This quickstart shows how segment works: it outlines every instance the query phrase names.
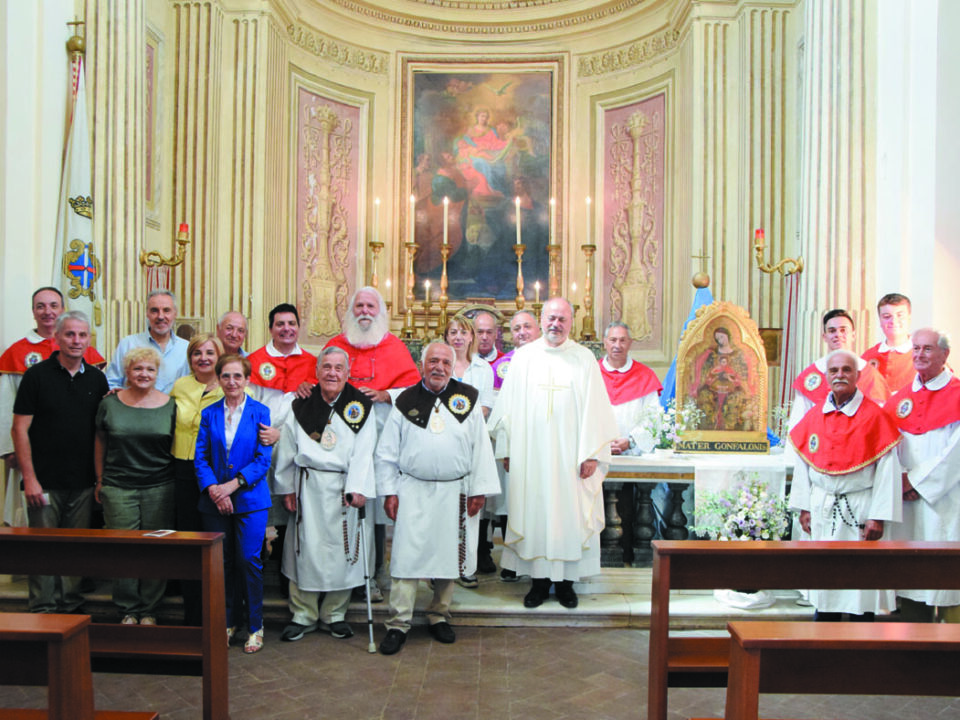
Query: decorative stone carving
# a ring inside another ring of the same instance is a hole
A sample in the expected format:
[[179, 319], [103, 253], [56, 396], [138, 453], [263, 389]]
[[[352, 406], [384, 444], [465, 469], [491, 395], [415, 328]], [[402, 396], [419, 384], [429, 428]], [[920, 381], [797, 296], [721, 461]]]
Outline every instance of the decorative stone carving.
[[615, 72], [638, 66], [674, 50], [677, 46], [680, 34], [679, 29], [669, 28], [658, 33], [646, 37], [624, 46], [580, 58], [578, 64], [579, 76], [586, 77]]
[[387, 75], [389, 59], [387, 54], [363, 49], [297, 25], [292, 24], [287, 27], [288, 35], [293, 42], [303, 49], [317, 56], [334, 62], [345, 67], [379, 75]]

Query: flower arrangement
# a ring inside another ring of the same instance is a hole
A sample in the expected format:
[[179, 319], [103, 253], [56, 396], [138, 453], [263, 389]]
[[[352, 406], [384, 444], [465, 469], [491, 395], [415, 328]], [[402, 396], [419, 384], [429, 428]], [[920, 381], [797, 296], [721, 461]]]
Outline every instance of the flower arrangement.
[[691, 528], [694, 533], [715, 540], [780, 540], [787, 531], [790, 517], [786, 500], [777, 493], [770, 490], [767, 482], [761, 480], [756, 472], [748, 474], [742, 471], [737, 473], [734, 485], [729, 489], [717, 492], [705, 492], [697, 499], [696, 510], [698, 521], [702, 518], [702, 522]]
[[684, 431], [697, 428], [703, 417], [703, 413], [693, 402], [686, 402], [678, 411], [675, 399], [671, 399], [666, 408], [659, 405], [647, 410], [642, 417], [641, 427], [653, 440], [652, 448], [672, 448]]

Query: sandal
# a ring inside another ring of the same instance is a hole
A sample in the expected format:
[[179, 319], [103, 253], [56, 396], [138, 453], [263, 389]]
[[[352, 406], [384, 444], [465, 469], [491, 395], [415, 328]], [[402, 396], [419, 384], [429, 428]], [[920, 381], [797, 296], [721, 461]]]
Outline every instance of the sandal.
[[250, 634], [244, 646], [243, 651], [246, 654], [252, 654], [260, 651], [263, 646], [263, 627], [257, 631]]
[[226, 627], [227, 643], [227, 647], [229, 648], [232, 640], [236, 632], [237, 628], [235, 627]]

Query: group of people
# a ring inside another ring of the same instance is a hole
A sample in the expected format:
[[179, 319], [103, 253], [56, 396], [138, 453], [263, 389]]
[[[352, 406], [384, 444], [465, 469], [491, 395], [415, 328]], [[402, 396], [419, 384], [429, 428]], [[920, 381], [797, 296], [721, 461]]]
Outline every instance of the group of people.
[[[829, 352], [801, 372], [794, 383], [795, 396], [789, 422], [789, 447], [796, 459], [789, 505], [797, 513], [805, 540], [899, 540], [960, 541], [960, 383], [948, 366], [950, 344], [946, 334], [927, 327], [909, 334], [911, 304], [903, 294], [888, 294], [879, 300], [878, 313], [884, 340], [859, 357], [852, 351], [856, 332], [851, 314], [839, 308], [824, 314], [823, 337]], [[912, 621], [960, 621], [960, 592], [939, 590], [812, 590], [808, 592], [818, 620], [871, 620], [898, 607], [903, 618]]]
[[[496, 571], [490, 552], [490, 529], [499, 524], [505, 537], [501, 579], [533, 578], [523, 604], [533, 608], [546, 601], [555, 582], [557, 599], [567, 608], [578, 605], [573, 582], [600, 571], [598, 532], [603, 528], [602, 480], [617, 428], [598, 365], [591, 352], [569, 339], [573, 312], [568, 301], [556, 297], [545, 304], [541, 323], [529, 312], [519, 312], [511, 321], [515, 350], [505, 355], [498, 347], [499, 323], [490, 311], [451, 319], [443, 341], [426, 345], [418, 367], [404, 344], [388, 331], [385, 304], [376, 289], [367, 287], [352, 296], [341, 332], [316, 357], [299, 346], [300, 324], [296, 306], [283, 303], [269, 313], [270, 342], [248, 355], [243, 350], [247, 320], [235, 311], [222, 315], [214, 333], [198, 333], [188, 342], [175, 335], [177, 308], [173, 294], [157, 289], [146, 300], [148, 330], [122, 339], [108, 366], [90, 345], [90, 324], [82, 312], [65, 312], [59, 291], [42, 287], [32, 297], [37, 330], [5, 352], [0, 361], [0, 402], [11, 423], [12, 446], [4, 454], [12, 473], [7, 504], [23, 503], [31, 527], [90, 527], [95, 501], [102, 503], [106, 529], [215, 531], [224, 533], [228, 644], [240, 627], [245, 631], [244, 651], [255, 654], [262, 646], [262, 550], [268, 525], [282, 531], [281, 571], [288, 580], [292, 619], [280, 637], [291, 642], [319, 629], [341, 639], [354, 634], [345, 619], [352, 593], [384, 563], [385, 524], [394, 523], [390, 564], [390, 611], [381, 653], [399, 652], [410, 628], [419, 580], [430, 580], [434, 595], [426, 613], [432, 636], [442, 642], [454, 642], [450, 606], [454, 583], [476, 587], [476, 572]], [[154, 624], [165, 582], [131, 579], [116, 581], [113, 595], [124, 624]], [[33, 577], [30, 581], [30, 608], [37, 612], [74, 612], [83, 602], [78, 578]], [[199, 624], [199, 587], [183, 580], [185, 623]], [[545, 432], [557, 446], [546, 464], [540, 451]], [[371, 599], [381, 594], [372, 582]]]

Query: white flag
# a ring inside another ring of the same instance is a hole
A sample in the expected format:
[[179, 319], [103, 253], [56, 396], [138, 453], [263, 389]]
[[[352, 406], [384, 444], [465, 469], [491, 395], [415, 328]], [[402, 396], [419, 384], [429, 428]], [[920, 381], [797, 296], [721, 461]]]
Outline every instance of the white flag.
[[82, 57], [74, 64], [73, 81], [75, 99], [67, 142], [62, 179], [52, 285], [62, 289], [68, 309], [84, 311], [91, 318], [92, 346], [96, 346], [96, 326], [101, 325], [101, 307], [98, 294], [101, 287], [101, 264], [94, 247], [92, 222], [93, 204], [91, 191], [92, 173], [90, 146], [85, 98], [85, 84]]

